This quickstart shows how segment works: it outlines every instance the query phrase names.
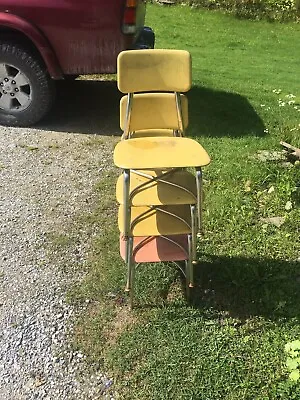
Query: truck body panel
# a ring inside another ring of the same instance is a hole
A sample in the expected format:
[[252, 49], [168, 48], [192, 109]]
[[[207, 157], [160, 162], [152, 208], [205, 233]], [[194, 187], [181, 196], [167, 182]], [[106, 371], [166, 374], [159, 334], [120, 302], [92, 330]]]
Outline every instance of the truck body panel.
[[83, 0], [0, 0], [0, 14], [8, 17], [0, 19], [0, 25], [2, 20], [5, 25], [23, 32], [35, 43], [42, 55], [52, 76], [58, 78], [61, 70], [63, 74], [78, 74], [111, 73], [115, 72], [117, 55], [123, 50], [131, 47], [144, 23], [145, 5], [143, 1], [139, 0], [137, 10], [137, 28], [135, 34], [127, 35], [122, 32], [122, 22], [125, 6], [125, 0]]

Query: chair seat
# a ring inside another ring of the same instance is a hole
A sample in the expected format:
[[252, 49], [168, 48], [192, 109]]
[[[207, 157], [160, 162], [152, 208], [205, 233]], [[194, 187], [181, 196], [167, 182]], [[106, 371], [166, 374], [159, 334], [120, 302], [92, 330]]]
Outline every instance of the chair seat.
[[[151, 181], [151, 179], [137, 174], [132, 171], [130, 175], [130, 193], [139, 186], [147, 182], [147, 186], [137, 189], [131, 199], [131, 203], [133, 206], [156, 205], [195, 204], [197, 193], [195, 176], [191, 173], [185, 170], [177, 170], [163, 178], [164, 182], [160, 181]], [[121, 204], [123, 204], [123, 193], [124, 185], [123, 174], [117, 179], [116, 193], [117, 201]], [[162, 170], [142, 170], [141, 172], [155, 177], [162, 174]]]
[[173, 131], [172, 129], [149, 129], [147, 130], [139, 130], [131, 133], [130, 137], [131, 139], [136, 138], [155, 137], [172, 137], [174, 136]]
[[181, 167], [201, 167], [209, 164], [210, 159], [206, 151], [199, 143], [192, 139], [183, 137], [150, 137], [143, 138], [124, 140], [117, 144], [114, 151], [114, 162], [116, 166], [125, 169], [152, 169]]
[[[160, 262], [173, 261], [188, 260], [188, 242], [187, 235], [172, 235], [170, 236], [156, 236], [134, 237], [133, 242], [133, 259], [135, 263], [152, 262]], [[125, 242], [124, 237], [121, 233], [120, 238], [120, 255], [125, 261]]]
[[[131, 231], [133, 236], [148, 236], [169, 235], [186, 234], [191, 233], [191, 214], [189, 205], [180, 205], [176, 206], [160, 206], [161, 211], [151, 207], [131, 207]], [[120, 232], [123, 233], [124, 221], [124, 207], [120, 204], [118, 218], [118, 223]], [[174, 214], [172, 215], [167, 214], [166, 212]], [[134, 221], [138, 222], [136, 224], [132, 222]], [[148, 213], [144, 215], [145, 211]]]

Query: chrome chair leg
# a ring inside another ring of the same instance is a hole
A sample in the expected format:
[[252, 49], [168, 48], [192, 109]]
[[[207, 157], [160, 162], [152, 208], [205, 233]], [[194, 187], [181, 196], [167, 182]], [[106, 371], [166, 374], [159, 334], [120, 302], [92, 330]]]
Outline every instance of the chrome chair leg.
[[130, 208], [130, 170], [124, 170], [123, 173], [123, 178], [124, 182], [123, 189], [124, 213], [124, 225], [123, 230], [125, 242], [125, 261], [127, 265], [129, 261], [129, 255], [128, 238], [130, 230], [131, 206]]
[[196, 211], [196, 207], [195, 205], [191, 205], [190, 207], [191, 213], [191, 224], [192, 242], [192, 261], [193, 263], [197, 262], [197, 222]]
[[197, 202], [198, 222], [198, 231], [199, 233], [203, 233], [202, 216], [203, 195], [202, 180], [202, 170], [201, 168], [197, 168], [196, 171], [196, 175], [197, 195]]
[[185, 283], [186, 299], [188, 300], [190, 297], [190, 290], [188, 282], [189, 280], [189, 260], [185, 260], [185, 279], [186, 279]]
[[134, 260], [133, 262], [133, 258], [131, 255], [130, 268], [130, 293], [129, 291], [130, 299], [130, 309], [133, 309], [134, 305], [134, 288], [135, 274], [136, 266]]
[[133, 261], [133, 237], [129, 237], [127, 241], [126, 255], [127, 261], [126, 260], [127, 268], [127, 280], [126, 284], [125, 289], [126, 292], [130, 292], [132, 288], [132, 270], [134, 262]]
[[186, 272], [186, 280], [187, 294], [188, 300], [190, 297], [190, 289], [194, 287], [194, 275], [192, 259], [193, 250], [192, 247], [192, 235], [188, 235], [188, 256]]
[[123, 190], [124, 211], [125, 215], [124, 216], [124, 228], [123, 233], [124, 231], [124, 236], [128, 237], [130, 230], [130, 170], [125, 169], [123, 172], [124, 185]]

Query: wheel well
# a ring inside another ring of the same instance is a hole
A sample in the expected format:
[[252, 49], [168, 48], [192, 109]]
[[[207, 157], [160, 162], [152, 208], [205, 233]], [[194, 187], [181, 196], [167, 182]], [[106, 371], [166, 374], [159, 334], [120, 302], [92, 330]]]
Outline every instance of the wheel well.
[[16, 30], [9, 28], [4, 27], [0, 27], [0, 34], [1, 36], [0, 43], [3, 41], [8, 40], [17, 44], [19, 44], [23, 46], [27, 49], [28, 49], [30, 53], [41, 61], [46, 68], [46, 65], [44, 61], [44, 60], [35, 44], [23, 33], [17, 30]]

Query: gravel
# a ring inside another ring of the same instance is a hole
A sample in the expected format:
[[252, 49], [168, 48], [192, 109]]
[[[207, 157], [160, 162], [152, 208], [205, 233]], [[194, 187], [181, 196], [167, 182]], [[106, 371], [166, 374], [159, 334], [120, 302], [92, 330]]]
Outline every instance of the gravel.
[[[85, 355], [79, 352], [73, 352], [68, 342], [68, 334], [73, 332], [72, 322], [76, 313], [85, 311], [75, 309], [66, 303], [65, 296], [67, 291], [80, 277], [78, 265], [85, 265], [89, 241], [86, 232], [81, 232], [72, 251], [62, 254], [54, 249], [50, 258], [51, 235], [59, 233], [66, 235], [70, 226], [79, 214], [89, 212], [96, 200], [93, 190], [96, 181], [111, 168], [112, 140], [89, 135], [55, 132], [31, 129], [5, 128], [1, 126], [0, 131], [0, 399], [10, 400], [57, 399], [86, 399], [111, 398], [106, 394], [112, 383], [103, 373], [99, 372], [91, 376], [86, 372]], [[74, 272], [69, 268], [63, 268], [65, 264], [74, 265]]]

